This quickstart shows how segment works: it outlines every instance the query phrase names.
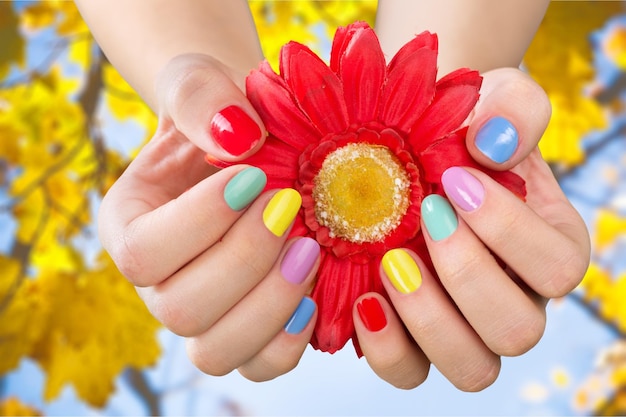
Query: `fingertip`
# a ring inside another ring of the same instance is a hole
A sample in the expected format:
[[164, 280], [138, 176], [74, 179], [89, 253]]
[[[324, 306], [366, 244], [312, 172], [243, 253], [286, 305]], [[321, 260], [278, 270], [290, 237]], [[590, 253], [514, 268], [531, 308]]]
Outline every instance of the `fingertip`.
[[429, 372], [430, 362], [416, 344], [410, 340], [404, 327], [395, 314], [391, 306], [382, 295], [375, 293], [366, 293], [357, 299], [353, 308], [353, 318], [355, 325], [355, 329], [361, 350], [372, 370], [381, 378], [397, 388], [404, 389], [411, 389], [421, 384], [426, 378]]
[[481, 99], [477, 105], [468, 130], [466, 141], [468, 151], [477, 162], [487, 168], [500, 171], [510, 169], [528, 156], [536, 147], [548, 124], [551, 113], [551, 106], [546, 93], [531, 77], [516, 69], [502, 68], [485, 73]]
[[226, 162], [238, 162], [252, 155], [259, 150], [265, 139], [267, 132], [261, 119], [238, 85], [239, 80], [230, 69], [220, 62], [208, 56], [199, 54], [183, 54], [172, 59], [161, 72], [157, 85], [160, 118], [172, 119], [174, 127], [199, 148], [210, 156], [210, 160]]

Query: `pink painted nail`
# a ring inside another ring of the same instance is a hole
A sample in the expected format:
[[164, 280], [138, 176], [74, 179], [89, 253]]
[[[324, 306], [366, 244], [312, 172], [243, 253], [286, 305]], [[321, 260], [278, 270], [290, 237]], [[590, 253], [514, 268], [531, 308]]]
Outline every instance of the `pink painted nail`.
[[479, 180], [464, 169], [459, 167], [451, 167], [444, 172], [441, 179], [444, 189], [449, 198], [460, 207], [463, 211], [472, 211], [478, 208], [483, 202], [485, 193], [485, 189]]
[[298, 285], [304, 281], [312, 269], [320, 254], [320, 245], [313, 239], [305, 237], [300, 239], [293, 244], [285, 255], [281, 264], [281, 272], [287, 281]]

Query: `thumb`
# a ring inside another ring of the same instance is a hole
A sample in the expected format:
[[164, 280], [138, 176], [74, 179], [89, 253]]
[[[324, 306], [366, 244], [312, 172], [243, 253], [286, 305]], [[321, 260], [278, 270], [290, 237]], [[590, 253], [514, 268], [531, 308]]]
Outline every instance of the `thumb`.
[[260, 118], [236, 82], [243, 84], [243, 77], [233, 76], [233, 71], [209, 56], [197, 54], [185, 54], [172, 59], [165, 67], [158, 78], [157, 87], [160, 117], [170, 119], [178, 131], [203, 151], [218, 160], [234, 162], [247, 158], [258, 150], [264, 141], [266, 134], [265, 128]]
[[496, 170], [508, 170], [527, 157], [536, 147], [548, 124], [551, 113], [551, 106], [546, 94], [529, 76], [515, 68], [501, 68], [484, 73], [480, 99], [471, 118], [467, 136], [467, 148], [474, 159], [484, 167]]

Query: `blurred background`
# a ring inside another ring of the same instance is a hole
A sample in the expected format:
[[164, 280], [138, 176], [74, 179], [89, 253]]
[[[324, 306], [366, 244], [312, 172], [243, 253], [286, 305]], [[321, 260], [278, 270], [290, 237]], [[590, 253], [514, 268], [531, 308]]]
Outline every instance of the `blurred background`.
[[[308, 349], [297, 370], [266, 384], [249, 383], [235, 372], [219, 379], [201, 374], [187, 361], [182, 340], [159, 327], [98, 243], [94, 218], [103, 195], [155, 129], [156, 118], [104, 58], [71, 1], [0, 1], [0, 415], [574, 415], [626, 415], [626, 33], [626, 9], [623, 2], [553, 1], [522, 67], [549, 93], [554, 115], [540, 146], [566, 193], [586, 220], [593, 242], [592, 264], [582, 284], [571, 295], [549, 303], [546, 335], [532, 351], [519, 358], [504, 358], [501, 376], [495, 384], [481, 393], [460, 393], [433, 369], [427, 382], [413, 391], [399, 391], [380, 381], [350, 348], [332, 356]], [[361, 19], [373, 24], [377, 1], [250, 1], [267, 58], [276, 65], [279, 46], [293, 39], [309, 45], [327, 60], [334, 28]]]

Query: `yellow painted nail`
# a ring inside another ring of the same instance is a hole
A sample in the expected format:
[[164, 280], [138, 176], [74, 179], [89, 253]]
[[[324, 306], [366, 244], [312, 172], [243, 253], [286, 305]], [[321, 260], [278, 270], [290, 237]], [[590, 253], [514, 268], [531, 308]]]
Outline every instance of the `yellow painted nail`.
[[407, 294], [416, 290], [421, 286], [422, 278], [419, 268], [412, 257], [408, 253], [402, 249], [392, 249], [385, 254], [382, 259], [382, 263], [383, 269], [393, 285], [399, 292]]
[[279, 237], [283, 235], [294, 219], [300, 208], [302, 201], [300, 194], [294, 189], [287, 188], [281, 190], [274, 195], [266, 207], [263, 213], [263, 221], [266, 227], [275, 235]]

